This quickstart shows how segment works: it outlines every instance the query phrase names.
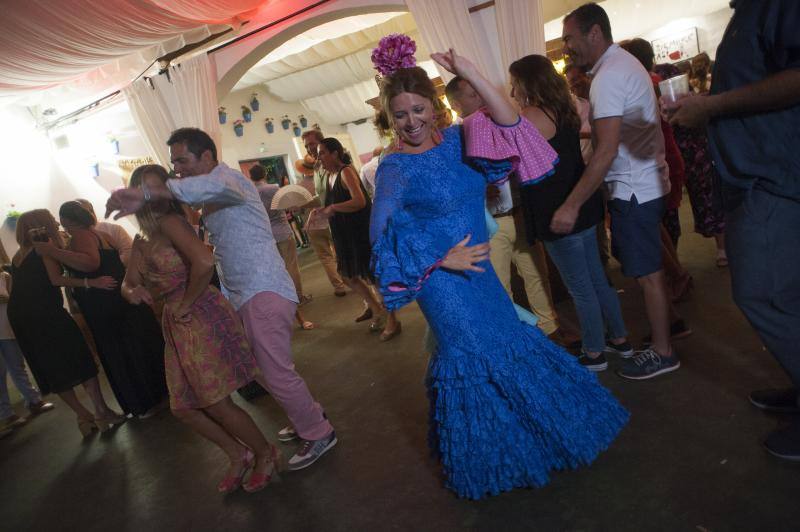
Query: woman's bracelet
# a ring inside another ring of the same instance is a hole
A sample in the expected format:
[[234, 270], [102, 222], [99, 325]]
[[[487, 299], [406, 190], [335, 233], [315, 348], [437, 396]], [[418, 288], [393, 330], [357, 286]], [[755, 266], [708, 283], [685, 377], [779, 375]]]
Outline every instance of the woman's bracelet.
[[89, 288], [88, 279], [89, 278], [84, 278], [84, 288], [87, 289]]

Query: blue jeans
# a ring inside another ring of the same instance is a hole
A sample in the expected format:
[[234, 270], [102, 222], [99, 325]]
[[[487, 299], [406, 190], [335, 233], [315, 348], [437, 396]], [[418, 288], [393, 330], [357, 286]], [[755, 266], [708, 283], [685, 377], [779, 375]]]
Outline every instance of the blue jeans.
[[14, 414], [10, 401], [7, 384], [7, 373], [11, 374], [11, 378], [25, 400], [26, 406], [37, 403], [42, 400], [39, 392], [31, 383], [26, 371], [22, 353], [16, 340], [12, 339], [0, 339], [0, 419], [5, 419]]
[[596, 226], [544, 244], [553, 262], [557, 267], [566, 287], [573, 299], [581, 327], [583, 350], [591, 352], [602, 352], [606, 345], [606, 324], [610, 338], [619, 338], [627, 336], [617, 292], [610, 284], [605, 274], [601, 261], [597, 241]]
[[759, 335], [762, 342], [789, 375], [795, 387], [800, 388], [800, 280], [800, 202], [755, 189], [740, 193], [740, 202], [726, 215], [726, 246], [734, 300]]

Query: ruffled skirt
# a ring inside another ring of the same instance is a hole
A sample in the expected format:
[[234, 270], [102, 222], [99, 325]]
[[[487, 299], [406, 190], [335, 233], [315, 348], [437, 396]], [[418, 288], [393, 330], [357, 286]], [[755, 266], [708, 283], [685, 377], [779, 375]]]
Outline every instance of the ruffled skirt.
[[[548, 483], [550, 471], [568, 469], [589, 464], [610, 445], [627, 421], [629, 414], [598, 381], [596, 375], [583, 368], [574, 357], [548, 340], [541, 330], [518, 321], [511, 303], [493, 272], [465, 276], [437, 270], [420, 293], [419, 302], [437, 338], [438, 347], [431, 359], [427, 379], [430, 402], [430, 446], [442, 462], [447, 486], [462, 497], [476, 499], [520, 487], [540, 487]], [[467, 305], [465, 300], [476, 295], [476, 291], [484, 296]]]

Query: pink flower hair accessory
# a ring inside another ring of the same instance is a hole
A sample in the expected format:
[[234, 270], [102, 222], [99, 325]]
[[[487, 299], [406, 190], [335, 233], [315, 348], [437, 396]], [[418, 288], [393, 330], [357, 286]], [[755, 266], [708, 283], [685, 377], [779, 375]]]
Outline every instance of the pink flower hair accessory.
[[416, 66], [416, 61], [414, 55], [416, 51], [416, 44], [409, 36], [402, 34], [391, 34], [384, 37], [380, 40], [378, 45], [372, 52], [371, 59], [376, 70], [383, 76], [389, 76], [401, 68], [411, 68]]

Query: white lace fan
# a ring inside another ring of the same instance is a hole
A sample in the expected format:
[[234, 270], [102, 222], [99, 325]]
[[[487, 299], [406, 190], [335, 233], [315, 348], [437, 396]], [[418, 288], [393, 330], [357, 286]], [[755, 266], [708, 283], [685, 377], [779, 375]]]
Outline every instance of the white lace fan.
[[314, 199], [309, 191], [300, 185], [294, 184], [290, 184], [282, 187], [276, 192], [272, 200], [270, 208], [273, 210], [283, 210], [301, 207]]

